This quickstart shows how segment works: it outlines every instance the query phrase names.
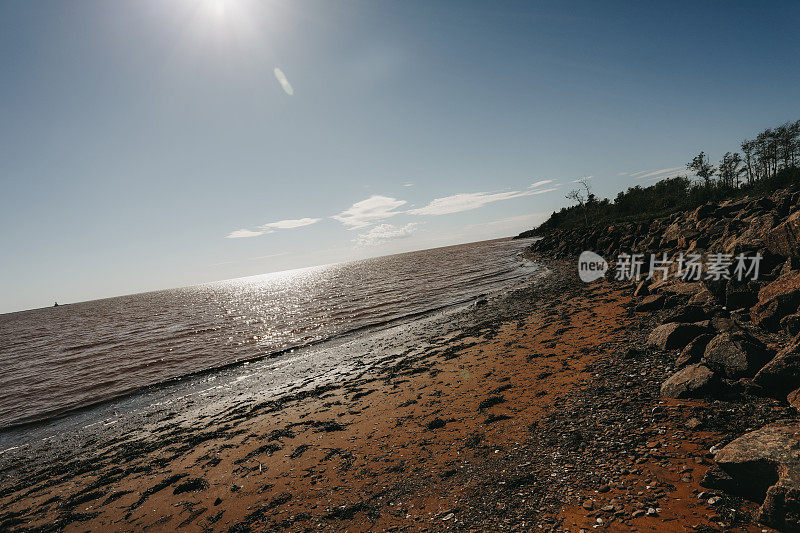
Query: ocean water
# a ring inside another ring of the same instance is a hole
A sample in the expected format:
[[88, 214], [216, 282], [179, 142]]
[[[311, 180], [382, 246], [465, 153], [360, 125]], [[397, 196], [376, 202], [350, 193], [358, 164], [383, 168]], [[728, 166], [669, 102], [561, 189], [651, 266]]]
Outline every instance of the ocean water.
[[46, 418], [187, 375], [266, 357], [281, 357], [288, 350], [363, 330], [410, 320], [430, 312], [469, 301], [502, 288], [531, 274], [536, 267], [517, 255], [527, 241], [495, 240], [216, 282], [193, 286], [0, 315], [0, 428]]

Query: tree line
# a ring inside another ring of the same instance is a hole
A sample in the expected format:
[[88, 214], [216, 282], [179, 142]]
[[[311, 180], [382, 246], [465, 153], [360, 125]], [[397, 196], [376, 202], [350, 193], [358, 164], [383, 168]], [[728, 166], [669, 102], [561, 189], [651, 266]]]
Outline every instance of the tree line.
[[664, 179], [649, 187], [635, 186], [619, 193], [612, 202], [608, 198], [600, 200], [592, 193], [590, 185], [585, 181], [580, 183], [580, 187], [569, 192], [565, 197], [577, 203], [553, 213], [548, 220], [534, 230], [525, 232], [519, 236], [532, 236], [554, 230], [603, 223], [614, 223], [618, 221], [646, 221], [676, 212], [694, 208], [709, 201], [716, 201], [753, 192], [768, 192], [800, 182], [800, 120], [763, 130], [751, 140], [741, 141], [741, 152], [726, 152], [715, 166], [703, 150], [686, 164], [686, 168], [700, 179], [694, 181], [687, 175]]
[[727, 152], [716, 167], [710, 164], [706, 155], [702, 151], [687, 164], [687, 169], [692, 170], [708, 186], [715, 173], [723, 186], [731, 188], [739, 188], [744, 181], [752, 187], [757, 181], [774, 177], [783, 169], [796, 168], [800, 155], [800, 120], [793, 122], [788, 122], [774, 128], [769, 128], [759, 133], [754, 139], [741, 141], [742, 156], [737, 152]]

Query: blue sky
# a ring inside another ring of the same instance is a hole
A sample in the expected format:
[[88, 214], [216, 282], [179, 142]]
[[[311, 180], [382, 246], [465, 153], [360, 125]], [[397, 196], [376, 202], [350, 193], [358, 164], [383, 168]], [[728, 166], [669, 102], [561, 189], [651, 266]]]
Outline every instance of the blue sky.
[[74, 1], [0, 2], [0, 220], [4, 229], [0, 238], [0, 312], [202, 282], [516, 234], [563, 205], [572, 181], [587, 176], [598, 196], [614, 196], [618, 190], [675, 173], [701, 148], [716, 160], [750, 134], [800, 116], [800, 39], [797, 32], [800, 4], [733, 2], [516, 2], [213, 0]]

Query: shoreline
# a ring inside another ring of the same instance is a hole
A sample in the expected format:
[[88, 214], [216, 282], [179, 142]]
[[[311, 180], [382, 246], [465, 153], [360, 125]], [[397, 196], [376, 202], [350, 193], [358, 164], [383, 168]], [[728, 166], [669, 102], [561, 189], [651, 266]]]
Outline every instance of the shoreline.
[[[698, 498], [700, 478], [711, 465], [707, 450], [752, 421], [782, 413], [781, 406], [763, 402], [737, 420], [722, 419], [701, 400], [664, 401], [657, 389], [673, 367], [666, 353], [640, 349], [657, 314], [635, 314], [629, 287], [605, 281], [586, 286], [577, 279], [571, 263], [544, 261], [548, 276], [460, 312], [451, 332], [429, 338], [416, 332], [417, 346], [398, 351], [391, 334], [374, 346], [382, 350], [373, 365], [355, 365], [349, 381], [324, 384], [309, 383], [277, 401], [246, 401], [215, 415], [198, 412], [191, 425], [167, 416], [150, 431], [86, 446], [69, 461], [16, 456], [17, 468], [0, 470], [0, 527], [13, 530], [49, 526], [71, 530], [104, 528], [248, 531], [268, 527], [350, 530], [413, 528], [468, 530], [475, 526], [526, 529], [535, 525], [572, 532], [604, 523], [619, 528], [684, 531], [689, 522], [715, 528], [717, 508]], [[730, 512], [724, 521], [754, 532], [757, 504], [720, 494]], [[701, 409], [703, 424], [689, 430], [685, 423]]]

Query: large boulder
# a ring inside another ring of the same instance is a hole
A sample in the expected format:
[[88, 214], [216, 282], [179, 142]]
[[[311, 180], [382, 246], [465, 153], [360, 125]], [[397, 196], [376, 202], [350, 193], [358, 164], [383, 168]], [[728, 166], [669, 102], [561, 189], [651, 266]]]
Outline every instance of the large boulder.
[[757, 281], [751, 281], [738, 282], [735, 278], [727, 281], [725, 292], [725, 304], [728, 310], [745, 309], [749, 308], [755, 304], [758, 300], [758, 295], [760, 287]]
[[714, 338], [714, 334], [702, 334], [689, 343], [681, 352], [676, 360], [676, 364], [678, 368], [691, 364], [699, 362], [703, 356], [708, 343]]
[[755, 383], [763, 387], [768, 394], [776, 396], [784, 396], [789, 392], [800, 387], [800, 343], [796, 340], [792, 344], [781, 351], [758, 372], [754, 379]]
[[770, 213], [759, 216], [748, 217], [744, 222], [747, 224], [739, 231], [733, 232], [730, 238], [726, 240], [724, 251], [735, 256], [741, 253], [750, 254], [766, 246], [766, 237], [770, 229], [774, 226], [777, 221], [775, 215]]
[[761, 341], [743, 332], [727, 331], [715, 336], [708, 344], [705, 349], [702, 362], [711, 369], [727, 378], [734, 379], [753, 377], [771, 358], [773, 354]]
[[751, 309], [750, 314], [754, 323], [771, 331], [777, 331], [780, 326], [780, 321], [783, 317], [795, 313], [800, 305], [800, 270], [792, 270], [783, 274], [776, 280], [762, 288], [759, 292], [757, 304]]
[[717, 452], [714, 459], [718, 466], [728, 477], [723, 488], [714, 486], [714, 480], [707, 478], [703, 480], [702, 485], [736, 492], [743, 496], [763, 502], [759, 513], [758, 520], [781, 531], [800, 532], [800, 422], [794, 421], [774, 423], [739, 437]]
[[660, 390], [661, 396], [669, 398], [684, 398], [701, 397], [714, 391], [718, 384], [718, 378], [709, 368], [700, 364], [693, 364], [685, 367], [674, 374], [663, 383]]
[[663, 305], [666, 297], [662, 294], [655, 294], [644, 297], [642, 301], [635, 306], [635, 311], [640, 312], [645, 312], [660, 309]]
[[698, 305], [684, 305], [678, 307], [668, 315], [664, 322], [693, 323], [702, 321], [708, 319], [709, 315], [703, 307]]
[[648, 345], [664, 350], [681, 349], [691, 342], [693, 339], [702, 334], [708, 332], [708, 328], [702, 325], [671, 322], [657, 327], [650, 334], [647, 341]]
[[702, 290], [699, 291], [691, 297], [688, 303], [691, 305], [708, 306], [713, 306], [716, 302], [714, 296], [706, 287], [702, 287]]
[[800, 334], [800, 313], [794, 313], [796, 314], [789, 315], [781, 319], [780, 324], [780, 328], [788, 334], [793, 337]]
[[776, 254], [788, 257], [791, 256], [800, 257], [800, 211], [797, 211], [788, 217], [786, 221], [768, 231], [766, 237], [766, 243], [767, 249]]

